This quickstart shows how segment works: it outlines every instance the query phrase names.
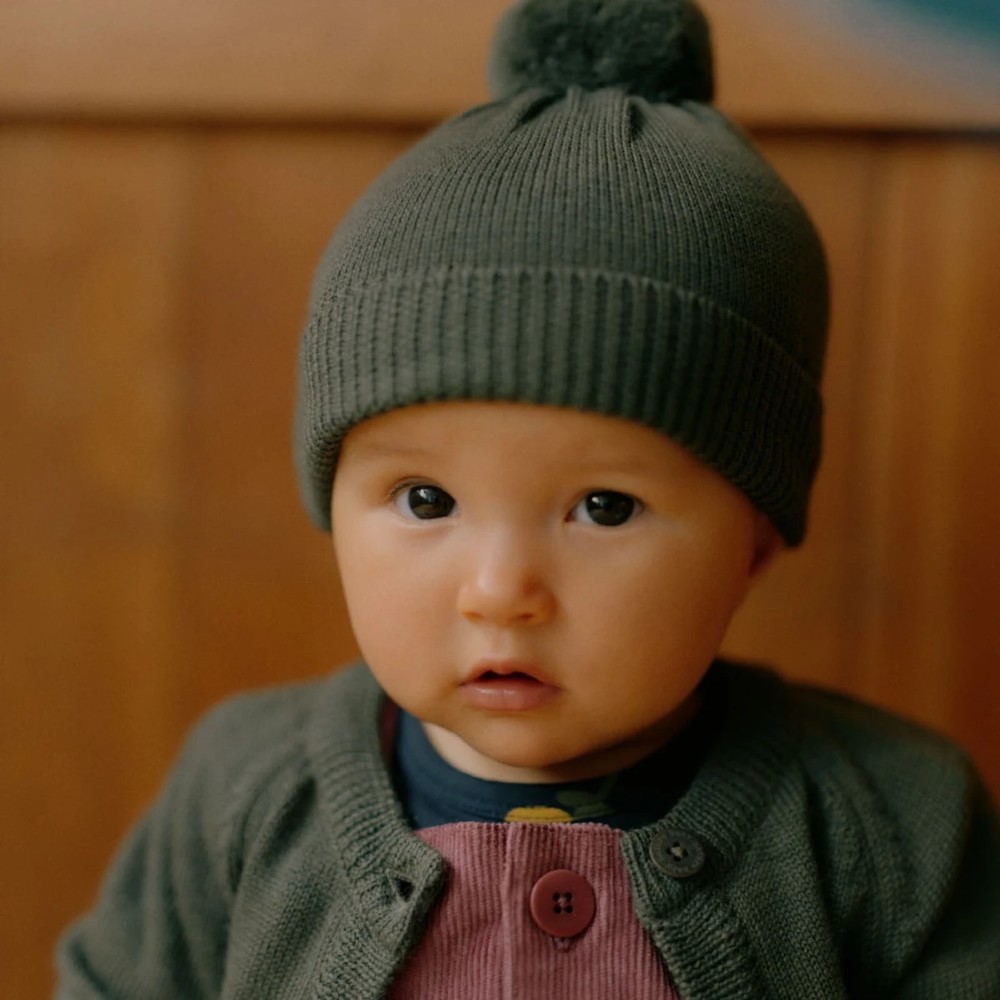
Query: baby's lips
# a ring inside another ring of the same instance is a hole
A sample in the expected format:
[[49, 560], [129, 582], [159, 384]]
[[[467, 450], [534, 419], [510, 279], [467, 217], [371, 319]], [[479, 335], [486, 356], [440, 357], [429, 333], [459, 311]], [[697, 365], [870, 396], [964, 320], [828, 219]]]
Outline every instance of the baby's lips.
[[534, 663], [511, 659], [483, 659], [476, 662], [465, 682], [485, 682], [518, 676], [550, 686], [555, 687], [541, 672]]

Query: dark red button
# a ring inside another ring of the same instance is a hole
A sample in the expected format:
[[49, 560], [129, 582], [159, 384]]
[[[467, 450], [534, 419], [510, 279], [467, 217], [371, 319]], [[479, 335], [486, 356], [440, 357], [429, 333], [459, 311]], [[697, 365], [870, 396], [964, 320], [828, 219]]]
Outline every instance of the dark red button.
[[563, 869], [549, 872], [537, 881], [530, 894], [530, 913], [541, 930], [554, 937], [567, 938], [578, 935], [588, 927], [594, 917], [596, 906], [594, 891], [585, 877], [573, 871]]

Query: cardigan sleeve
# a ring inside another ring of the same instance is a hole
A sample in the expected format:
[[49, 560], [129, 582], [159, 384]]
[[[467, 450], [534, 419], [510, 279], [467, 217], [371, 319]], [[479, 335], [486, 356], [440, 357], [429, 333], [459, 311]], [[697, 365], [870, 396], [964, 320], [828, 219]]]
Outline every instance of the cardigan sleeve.
[[227, 713], [215, 711], [193, 730], [158, 799], [127, 837], [107, 873], [93, 909], [65, 932], [57, 947], [58, 982], [56, 1000], [195, 1000], [219, 995], [226, 950], [228, 912], [231, 896], [227, 839], [227, 808], [234, 791], [226, 776]]
[[996, 1000], [1000, 997], [1000, 829], [996, 809], [978, 778], [970, 769], [962, 833], [952, 857], [944, 855], [930, 861], [948, 872], [944, 890], [924, 910], [923, 925], [927, 935], [914, 950], [912, 959], [891, 995], [892, 1000]]
[[820, 842], [824, 884], [848, 994], [899, 1000], [1000, 1000], [1000, 831], [996, 808], [977, 770], [963, 750], [941, 734], [838, 693], [799, 688], [797, 706], [804, 721], [806, 765], [815, 801], [823, 805], [811, 822]]

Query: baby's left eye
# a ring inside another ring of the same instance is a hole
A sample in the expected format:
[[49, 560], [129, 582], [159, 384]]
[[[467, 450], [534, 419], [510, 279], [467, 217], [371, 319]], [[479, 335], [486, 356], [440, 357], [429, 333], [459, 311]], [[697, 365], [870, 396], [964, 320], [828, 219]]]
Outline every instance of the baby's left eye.
[[432, 484], [415, 484], [402, 489], [393, 497], [393, 503], [400, 514], [409, 519], [430, 520], [449, 517], [455, 510], [456, 502], [448, 492]]
[[587, 521], [596, 525], [609, 527], [620, 526], [632, 518], [641, 508], [641, 503], [636, 498], [620, 492], [608, 490], [589, 492], [573, 509], [570, 520]]

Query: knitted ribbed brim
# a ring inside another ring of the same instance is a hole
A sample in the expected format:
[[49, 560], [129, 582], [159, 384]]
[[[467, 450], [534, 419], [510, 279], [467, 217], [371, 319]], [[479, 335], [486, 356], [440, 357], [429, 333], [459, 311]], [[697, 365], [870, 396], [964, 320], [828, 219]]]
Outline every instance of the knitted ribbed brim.
[[696, 101], [660, 103], [609, 85], [592, 90], [531, 88], [474, 109], [436, 129], [378, 179], [337, 229], [317, 273], [300, 358], [295, 450], [303, 496], [314, 522], [329, 530], [331, 492], [339, 441], [355, 423], [393, 408], [441, 399], [509, 400], [572, 407], [637, 421], [664, 432], [715, 468], [769, 515], [791, 546], [803, 537], [808, 495], [819, 457], [821, 408], [818, 390], [827, 318], [826, 269], [818, 237], [800, 205], [739, 131], [714, 109]]
[[[655, 427], [707, 460], [772, 517], [791, 544], [802, 536], [801, 520], [819, 441], [819, 413], [814, 385], [775, 344], [754, 327], [709, 301], [663, 283], [628, 275], [573, 269], [462, 268], [388, 277], [375, 285], [356, 289], [331, 304], [318, 335], [308, 339], [302, 359], [309, 410], [301, 409], [298, 439], [311, 515], [317, 523], [329, 529], [329, 507], [338, 440], [345, 430], [367, 417], [410, 403], [450, 399], [530, 401], [620, 416]], [[336, 349], [348, 337], [355, 346], [349, 353]], [[615, 372], [615, 378], [598, 378], [599, 372]]]

